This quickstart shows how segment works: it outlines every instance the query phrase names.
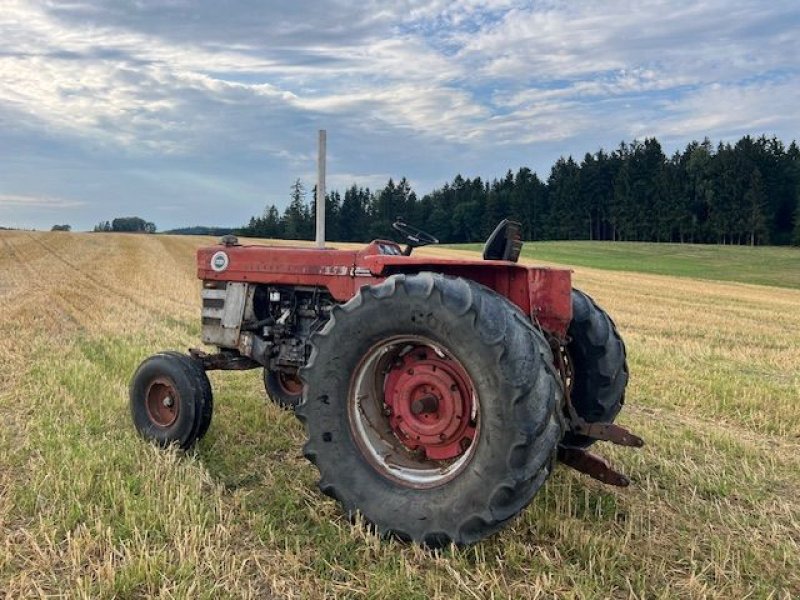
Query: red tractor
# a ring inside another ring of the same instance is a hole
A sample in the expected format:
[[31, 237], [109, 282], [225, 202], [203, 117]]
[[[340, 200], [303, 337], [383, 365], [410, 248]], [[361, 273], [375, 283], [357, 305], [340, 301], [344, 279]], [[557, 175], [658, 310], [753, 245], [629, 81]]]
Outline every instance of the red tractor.
[[197, 252], [198, 277], [202, 280], [202, 341], [219, 349], [214, 355], [192, 349], [189, 355], [166, 351], [143, 361], [130, 384], [130, 406], [135, 427], [143, 437], [164, 446], [191, 447], [208, 429], [212, 414], [212, 395], [207, 370], [263, 368], [266, 391], [276, 403], [295, 410], [309, 435], [303, 453], [319, 470], [321, 491], [339, 501], [349, 517], [359, 513], [380, 533], [433, 546], [472, 543], [499, 530], [531, 501], [559, 460], [611, 485], [627, 485], [629, 480], [585, 449], [597, 439], [637, 447], [643, 440], [612, 423], [623, 404], [628, 375], [625, 348], [612, 320], [585, 294], [572, 288], [570, 270], [518, 265], [521, 243], [519, 223], [503, 220], [486, 243], [482, 260], [452, 260], [410, 255], [415, 247], [438, 242], [435, 238], [399, 220], [394, 226], [405, 238], [405, 248], [393, 241], [375, 240], [360, 250], [348, 250], [240, 245], [232, 235]]

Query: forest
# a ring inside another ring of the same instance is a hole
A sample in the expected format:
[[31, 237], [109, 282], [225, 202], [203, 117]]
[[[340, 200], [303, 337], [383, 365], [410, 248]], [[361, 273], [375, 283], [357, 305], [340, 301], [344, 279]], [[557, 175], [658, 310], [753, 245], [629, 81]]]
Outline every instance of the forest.
[[[391, 178], [383, 189], [371, 190], [354, 184], [342, 194], [335, 189], [326, 195], [326, 237], [333, 241], [366, 241], [376, 238], [392, 238], [391, 222], [399, 216], [431, 233], [444, 243], [482, 242], [500, 219], [508, 217], [521, 222], [526, 240], [599, 240], [764, 245], [800, 245], [800, 149], [794, 140], [787, 146], [777, 138], [744, 136], [734, 144], [695, 141], [668, 157], [655, 137], [621, 144], [616, 150], [587, 153], [579, 163], [571, 156], [557, 160], [544, 181], [526, 166], [491, 181], [460, 176], [419, 198], [405, 177], [396, 182]], [[300, 179], [290, 189], [290, 202], [282, 214], [273, 203], [239, 232], [244, 235], [269, 238], [314, 239], [315, 189], [308, 196]]]

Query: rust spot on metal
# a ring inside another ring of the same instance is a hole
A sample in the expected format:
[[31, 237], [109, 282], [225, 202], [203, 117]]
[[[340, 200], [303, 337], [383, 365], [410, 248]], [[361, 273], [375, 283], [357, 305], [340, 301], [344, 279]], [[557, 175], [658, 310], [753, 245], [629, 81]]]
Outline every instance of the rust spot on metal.
[[290, 395], [298, 395], [302, 394], [303, 388], [303, 384], [299, 377], [296, 373], [292, 374], [284, 371], [278, 371], [277, 376], [278, 384], [284, 392]]
[[150, 384], [145, 395], [145, 407], [151, 422], [160, 428], [166, 429], [173, 425], [177, 419], [180, 411], [180, 396], [171, 380], [165, 377], [159, 377]]

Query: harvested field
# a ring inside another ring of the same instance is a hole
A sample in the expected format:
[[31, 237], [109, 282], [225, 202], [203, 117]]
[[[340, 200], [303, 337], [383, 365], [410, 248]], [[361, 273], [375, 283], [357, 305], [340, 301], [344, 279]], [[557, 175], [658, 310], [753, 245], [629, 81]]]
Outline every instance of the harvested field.
[[642, 451], [603, 447], [601, 451], [634, 480], [630, 489], [612, 489], [560, 467], [523, 515], [501, 534], [474, 547], [433, 552], [377, 538], [343, 519], [336, 504], [316, 491], [316, 470], [300, 455], [305, 433], [292, 415], [266, 402], [259, 372], [212, 373], [216, 410], [209, 434], [190, 455], [157, 451], [136, 437], [127, 412], [127, 384], [138, 362], [158, 350], [199, 344], [199, 284], [195, 277], [194, 248], [210, 240], [192, 237], [0, 231], [0, 591], [10, 598], [44, 596], [203, 598], [239, 597], [514, 598], [522, 597], [793, 598], [800, 592], [800, 290], [578, 267], [574, 282], [613, 315], [627, 344], [632, 380], [620, 421], [648, 440]]

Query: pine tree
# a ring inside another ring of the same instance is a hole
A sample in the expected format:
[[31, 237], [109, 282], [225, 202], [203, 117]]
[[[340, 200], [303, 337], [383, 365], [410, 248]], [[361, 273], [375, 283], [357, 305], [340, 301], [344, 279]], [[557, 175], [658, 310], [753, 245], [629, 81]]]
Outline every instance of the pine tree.
[[550, 202], [549, 230], [554, 239], [580, 239], [585, 232], [584, 228], [580, 226], [580, 221], [574, 213], [580, 193], [579, 188], [579, 178], [580, 168], [571, 156], [566, 159], [562, 157], [553, 166], [548, 182]]
[[400, 205], [399, 199], [403, 195], [398, 193], [394, 180], [391, 177], [384, 188], [374, 196], [370, 213], [370, 223], [369, 230], [370, 238], [380, 238], [385, 239], [393, 235], [393, 231], [391, 225], [398, 216], [404, 216], [402, 213], [404, 207]]
[[326, 237], [332, 241], [341, 239], [340, 228], [341, 230], [340, 216], [342, 200], [338, 191], [333, 191], [326, 195]]
[[764, 210], [766, 205], [766, 198], [763, 187], [762, 175], [757, 167], [752, 170], [749, 188], [745, 194], [745, 203], [747, 211], [746, 225], [749, 238], [749, 242], [750, 246], [754, 246], [759, 241], [763, 242], [767, 234], [766, 219], [764, 214]]
[[[790, 225], [786, 229], [791, 231], [791, 240], [794, 245], [800, 245], [800, 147], [793, 141], [780, 162], [780, 172], [783, 183], [783, 194], [786, 199], [787, 213], [792, 216], [788, 219]], [[772, 238], [772, 243], [782, 241], [781, 237], [775, 236], [779, 239]], [[776, 214], [773, 220], [777, 221], [781, 218], [781, 214]], [[772, 219], [771, 215], [767, 218]]]
[[688, 145], [683, 155], [686, 174], [686, 200], [690, 220], [688, 241], [691, 243], [705, 241], [705, 237], [708, 233], [708, 225], [714, 196], [712, 177], [713, 145], [707, 138], [700, 144], [694, 142]]
[[611, 208], [612, 241], [624, 241], [629, 240], [633, 229], [633, 225], [631, 215], [631, 197], [630, 188], [631, 188], [628, 162], [623, 158], [621, 161], [621, 166], [614, 180], [614, 190]]
[[367, 210], [370, 203], [370, 194], [368, 189], [358, 188], [354, 183], [345, 193], [344, 198], [341, 205], [339, 223], [339, 239], [343, 241], [364, 241], [367, 236]]
[[307, 235], [307, 226], [306, 221], [309, 220], [309, 211], [305, 201], [305, 189], [300, 179], [298, 179], [291, 185], [290, 204], [286, 209], [283, 217], [284, 227], [283, 233], [287, 239], [311, 239]]
[[261, 236], [268, 238], [278, 239], [283, 237], [282, 224], [279, 212], [276, 206], [273, 204], [267, 209], [265, 211], [261, 226]]

